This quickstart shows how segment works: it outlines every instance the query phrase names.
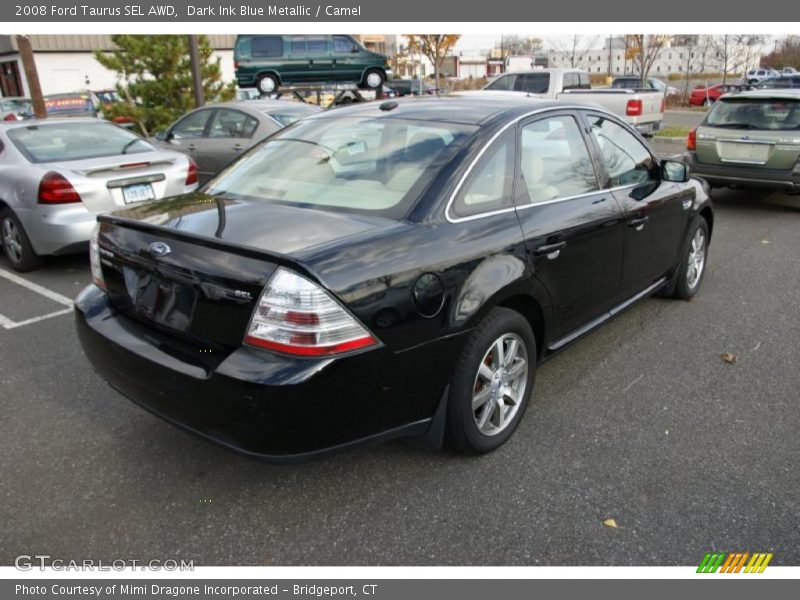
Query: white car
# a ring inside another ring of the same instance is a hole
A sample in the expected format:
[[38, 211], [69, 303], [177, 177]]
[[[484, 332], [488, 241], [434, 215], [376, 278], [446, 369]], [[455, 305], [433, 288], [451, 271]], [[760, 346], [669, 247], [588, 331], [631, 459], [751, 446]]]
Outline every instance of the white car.
[[96, 222], [96, 215], [134, 204], [194, 191], [198, 186], [197, 167], [191, 158], [178, 152], [158, 149], [141, 137], [110, 122], [95, 118], [63, 118], [1, 122], [0, 127], [0, 231], [3, 248], [12, 268], [18, 271], [27, 271], [40, 267], [42, 255], [63, 254], [85, 251]]
[[747, 83], [750, 84], [757, 83], [765, 79], [775, 77], [780, 75], [780, 73], [774, 69], [766, 68], [756, 68], [748, 71], [745, 78]]

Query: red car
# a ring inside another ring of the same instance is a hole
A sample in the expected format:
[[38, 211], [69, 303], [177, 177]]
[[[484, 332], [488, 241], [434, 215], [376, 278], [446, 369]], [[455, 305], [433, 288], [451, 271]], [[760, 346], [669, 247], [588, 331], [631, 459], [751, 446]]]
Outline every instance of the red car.
[[711, 104], [724, 94], [739, 91], [742, 86], [731, 84], [719, 84], [707, 87], [699, 86], [693, 89], [689, 97], [689, 103], [693, 106], [706, 106]]

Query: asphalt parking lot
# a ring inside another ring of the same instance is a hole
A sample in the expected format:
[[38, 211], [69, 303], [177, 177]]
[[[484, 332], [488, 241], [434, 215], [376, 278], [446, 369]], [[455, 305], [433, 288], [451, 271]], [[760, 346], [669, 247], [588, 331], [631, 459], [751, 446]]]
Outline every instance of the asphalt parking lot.
[[[386, 565], [673, 565], [698, 564], [706, 551], [771, 551], [776, 565], [800, 563], [800, 435], [798, 347], [800, 270], [800, 198], [756, 191], [715, 191], [717, 217], [703, 289], [692, 303], [649, 298], [539, 368], [533, 401], [516, 435], [495, 453], [477, 459], [419, 450], [402, 443], [390, 443], [296, 466], [272, 466], [245, 459], [163, 423], [113, 392], [92, 372], [81, 351], [62, 298], [73, 298], [90, 279], [85, 256], [50, 260], [45, 270], [25, 275], [24, 283], [0, 276], [0, 381], [2, 385], [0, 488], [0, 564], [12, 564], [16, 555], [42, 553], [65, 559], [186, 559], [201, 565], [373, 564]], [[737, 355], [732, 365], [719, 358], [725, 351]], [[619, 528], [602, 525], [612, 517]], [[0, 259], [1, 274], [11, 269]]]

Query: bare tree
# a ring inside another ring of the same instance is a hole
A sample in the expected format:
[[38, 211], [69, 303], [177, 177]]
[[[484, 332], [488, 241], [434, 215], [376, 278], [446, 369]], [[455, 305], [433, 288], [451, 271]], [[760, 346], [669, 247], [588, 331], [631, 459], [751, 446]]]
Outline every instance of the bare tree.
[[761, 62], [763, 67], [780, 69], [784, 67], [793, 67], [800, 70], [800, 36], [794, 35], [790, 35], [775, 44], [773, 51], [766, 55]]
[[513, 35], [502, 36], [502, 47], [506, 56], [533, 56], [543, 50], [543, 40], [537, 37], [533, 37]]
[[440, 71], [443, 60], [452, 49], [461, 36], [454, 34], [433, 34], [429, 35], [407, 35], [409, 50], [422, 53], [433, 63], [435, 75], [435, 84], [438, 96], [440, 85]]
[[712, 48], [720, 64], [723, 77], [723, 85], [727, 82], [728, 75], [739, 73], [744, 74], [755, 57], [759, 56], [759, 48], [764, 43], [766, 38], [760, 35], [734, 34], [727, 34], [719, 36], [715, 36], [712, 41]]
[[711, 37], [707, 36], [703, 36], [696, 38], [693, 36], [687, 36], [686, 52], [685, 59], [683, 64], [684, 68], [685, 77], [683, 93], [684, 100], [688, 98], [690, 81], [693, 75], [699, 75], [705, 72], [709, 54], [711, 51]]
[[642, 87], [646, 87], [647, 79], [650, 71], [652, 67], [666, 43], [670, 41], [672, 36], [660, 34], [656, 35], [641, 35], [637, 34], [627, 36], [628, 40], [628, 47], [626, 57], [630, 58], [637, 73], [641, 77]]
[[585, 54], [594, 47], [598, 36], [573, 35], [568, 38], [551, 38], [549, 42], [554, 51], [569, 67], [574, 68], [580, 65]]

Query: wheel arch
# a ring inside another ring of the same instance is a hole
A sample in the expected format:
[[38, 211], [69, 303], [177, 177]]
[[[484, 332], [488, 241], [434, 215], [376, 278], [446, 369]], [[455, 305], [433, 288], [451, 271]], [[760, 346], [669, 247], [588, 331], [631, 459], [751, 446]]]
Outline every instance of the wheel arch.
[[278, 81], [279, 85], [283, 85], [283, 81], [281, 76], [277, 71], [270, 69], [266, 69], [258, 72], [255, 77], [255, 85], [257, 88], [259, 79], [263, 77], [268, 75], [274, 77]]
[[532, 296], [528, 294], [516, 294], [505, 298], [496, 305], [498, 307], [507, 308], [519, 313], [528, 321], [533, 331], [536, 343], [536, 348], [537, 360], [541, 359], [545, 347], [546, 323], [543, 309], [540, 303]]
[[705, 220], [708, 227], [709, 239], [711, 238], [713, 232], [714, 218], [713, 211], [710, 206], [706, 205], [699, 212], [699, 216]]

